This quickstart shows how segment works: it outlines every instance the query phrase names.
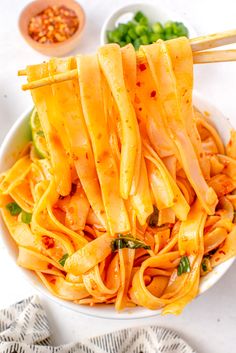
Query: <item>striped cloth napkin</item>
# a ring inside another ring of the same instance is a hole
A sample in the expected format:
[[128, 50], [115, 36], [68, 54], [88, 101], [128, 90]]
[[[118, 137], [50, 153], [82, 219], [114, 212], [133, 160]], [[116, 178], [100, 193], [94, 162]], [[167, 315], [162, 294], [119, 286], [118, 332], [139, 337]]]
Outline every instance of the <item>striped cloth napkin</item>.
[[196, 353], [179, 335], [171, 330], [154, 326], [142, 327], [122, 330], [74, 343], [67, 344], [55, 347], [52, 346], [52, 338], [46, 314], [37, 296], [32, 296], [5, 309], [0, 311], [0, 353], [30, 353], [34, 352], [39, 353], [160, 353]]

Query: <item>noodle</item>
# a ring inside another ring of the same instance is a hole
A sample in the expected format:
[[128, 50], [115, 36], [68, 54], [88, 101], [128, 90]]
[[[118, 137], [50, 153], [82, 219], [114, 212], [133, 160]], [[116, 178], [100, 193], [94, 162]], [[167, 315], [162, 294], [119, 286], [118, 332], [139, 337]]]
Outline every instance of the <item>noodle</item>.
[[24, 147], [14, 165], [0, 176], [0, 206], [3, 219], [19, 250], [17, 264], [34, 272], [53, 295], [80, 305], [111, 304], [118, 310], [137, 305], [153, 310], [162, 309], [162, 313], [179, 314], [190, 301], [198, 294], [200, 279], [219, 264], [236, 255], [236, 227], [235, 223], [236, 199], [236, 132], [232, 130], [230, 142], [225, 146], [216, 130], [192, 104], [193, 77], [193, 60], [189, 41], [184, 37], [165, 42], [161, 41], [140, 48], [144, 57], [141, 61], [130, 44], [122, 49], [116, 44], [105, 45], [95, 54], [63, 59], [52, 59], [47, 63], [27, 67], [28, 82], [72, 69], [78, 69], [78, 78], [33, 89], [31, 93], [39, 120], [43, 154], [39, 152], [34, 139]]

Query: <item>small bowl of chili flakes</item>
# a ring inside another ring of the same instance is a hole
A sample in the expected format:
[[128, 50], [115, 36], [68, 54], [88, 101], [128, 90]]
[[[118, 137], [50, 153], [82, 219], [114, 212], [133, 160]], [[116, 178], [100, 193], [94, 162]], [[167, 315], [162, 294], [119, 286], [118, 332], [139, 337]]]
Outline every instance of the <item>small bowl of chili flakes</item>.
[[32, 2], [22, 10], [19, 20], [19, 28], [22, 35], [29, 45], [38, 51], [45, 55], [52, 56], [63, 56], [75, 49], [77, 45], [85, 24], [85, 15], [81, 6], [75, 0], [37, 0]]

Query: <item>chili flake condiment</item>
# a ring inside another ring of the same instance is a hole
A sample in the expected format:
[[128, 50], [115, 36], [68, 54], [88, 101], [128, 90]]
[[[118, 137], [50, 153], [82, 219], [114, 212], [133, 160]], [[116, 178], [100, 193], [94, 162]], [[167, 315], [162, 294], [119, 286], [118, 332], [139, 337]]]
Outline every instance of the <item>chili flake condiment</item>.
[[48, 7], [33, 17], [31, 19], [28, 26], [28, 31], [31, 38], [38, 42], [43, 43], [57, 43], [62, 42], [66, 40], [72, 36], [77, 30], [79, 26], [79, 20], [74, 10], [69, 9], [65, 6], [51, 6], [53, 7]]

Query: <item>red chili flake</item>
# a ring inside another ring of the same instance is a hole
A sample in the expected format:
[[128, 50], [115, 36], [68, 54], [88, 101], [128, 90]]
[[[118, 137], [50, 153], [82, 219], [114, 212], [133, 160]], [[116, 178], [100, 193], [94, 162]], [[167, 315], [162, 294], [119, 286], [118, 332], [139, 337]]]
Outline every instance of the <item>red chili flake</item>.
[[229, 146], [232, 146], [232, 140], [229, 141]]
[[139, 81], [135, 84], [139, 87], [141, 86], [141, 82]]
[[146, 65], [144, 63], [140, 63], [142, 64], [138, 64], [140, 65], [138, 66], [141, 72], [142, 71], [146, 70]]
[[31, 18], [28, 25], [28, 32], [32, 39], [42, 44], [47, 43], [56, 43], [65, 41], [69, 38], [76, 32], [79, 27], [79, 20], [74, 10], [70, 9], [63, 5], [59, 6], [50, 6], [46, 8], [42, 11]]
[[47, 236], [43, 236], [42, 239], [42, 241], [46, 249], [48, 249], [53, 248], [55, 244], [54, 239]]
[[219, 253], [225, 255], [225, 252], [222, 250], [220, 250]]
[[212, 225], [211, 225], [209, 226], [208, 226], [204, 228], [204, 232], [207, 233], [212, 229]]
[[141, 108], [140, 106], [139, 111], [142, 111], [142, 107]]
[[55, 285], [56, 281], [55, 277], [54, 279], [53, 277], [51, 280], [50, 278], [50, 283]]
[[150, 97], [153, 98], [156, 96], [156, 91], [154, 90], [150, 93]]
[[53, 267], [53, 266], [50, 262], [47, 267], [49, 268], [47, 269], [52, 269]]

